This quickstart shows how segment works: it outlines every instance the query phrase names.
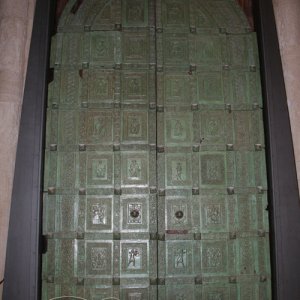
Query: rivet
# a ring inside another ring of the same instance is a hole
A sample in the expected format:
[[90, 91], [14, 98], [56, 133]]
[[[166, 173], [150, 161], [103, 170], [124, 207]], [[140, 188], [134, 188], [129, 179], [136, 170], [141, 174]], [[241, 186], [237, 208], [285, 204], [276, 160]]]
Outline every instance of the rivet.
[[160, 145], [158, 146], [157, 147], [157, 152], [160, 153], [164, 153], [165, 151], [165, 150], [164, 146]]
[[150, 285], [157, 285], [158, 283], [158, 282], [157, 278], [150, 278]]
[[86, 102], [82, 102], [81, 105], [82, 108], [88, 108], [88, 102], [84, 101]]
[[259, 194], [263, 194], [264, 192], [264, 190], [262, 186], [257, 186], [257, 193]]
[[114, 194], [117, 195], [121, 195], [122, 193], [122, 192], [121, 188], [115, 188], [114, 190]]
[[150, 104], [149, 102], [149, 109], [153, 110], [154, 109], [156, 108], [156, 103], [155, 102], [151, 102]]
[[79, 195], [86, 195], [86, 189], [84, 188], [79, 188]]
[[228, 71], [230, 69], [228, 64], [224, 64], [226, 65], [223, 65], [223, 70]]
[[113, 280], [113, 285], [120, 285], [120, 278], [116, 277], [114, 277]]
[[237, 236], [236, 232], [230, 232], [229, 235], [229, 239], [232, 240], [236, 239], [237, 237]]
[[82, 65], [83, 70], [84, 69], [88, 69], [89, 67], [89, 63], [87, 62], [83, 62]]
[[233, 151], [234, 149], [234, 145], [232, 144], [227, 144], [226, 146], [226, 150], [229, 151]]
[[199, 105], [197, 104], [192, 104], [191, 107], [192, 112], [193, 111], [197, 111], [199, 109]]
[[48, 276], [47, 277], [47, 282], [50, 283], [54, 283], [54, 276], [50, 275]]
[[261, 237], [265, 237], [265, 231], [261, 229], [259, 229], [258, 232], [258, 236]]
[[158, 240], [161, 241], [165, 241], [165, 234], [158, 234], [157, 237]]
[[165, 279], [163, 278], [158, 278], [158, 285], [165, 285]]
[[236, 277], [234, 276], [230, 276], [229, 279], [229, 283], [236, 283], [237, 281]]
[[50, 144], [50, 151], [57, 151], [57, 144]]
[[163, 28], [159, 27], [157, 28], [156, 29], [157, 34], [158, 33], [162, 33], [163, 32]]
[[114, 28], [115, 26], [115, 30], [120, 31], [122, 30], [122, 25], [120, 24], [115, 24]]
[[55, 187], [49, 187], [48, 190], [48, 194], [50, 195], [54, 195], [56, 191]]
[[159, 72], [162, 72], [163, 70], [163, 66], [161, 65], [157, 65], [156, 69], [158, 73]]
[[76, 239], [81, 240], [83, 240], [85, 235], [84, 232], [77, 232], [76, 235]]
[[265, 275], [261, 275], [260, 278], [260, 282], [266, 282], [267, 281], [267, 277]]
[[195, 284], [198, 285], [203, 283], [202, 277], [200, 276], [196, 276], [195, 279]]
[[58, 103], [54, 102], [52, 104], [52, 109], [58, 109]]
[[200, 145], [193, 145], [192, 149], [194, 153], [195, 152], [199, 152], [200, 150]]
[[251, 72], [256, 72], [256, 66], [254, 65], [252, 65], [249, 67]]
[[224, 34], [228, 33], [227, 32], [226, 28], [219, 28], [219, 33]]
[[197, 68], [196, 65], [197, 64], [190, 64], [190, 72], [195, 72]]
[[115, 69], [117, 70], [121, 70], [122, 68], [122, 64], [118, 63], [120, 64], [115, 64]]
[[259, 104], [257, 103], [253, 103], [253, 110], [256, 110], [260, 108]]
[[150, 233], [150, 240], [157, 240], [158, 238], [157, 233]]
[[191, 33], [196, 33], [196, 27], [192, 27], [191, 25], [190, 30]]
[[77, 285], [82, 285], [80, 286], [84, 285], [84, 278], [77, 278]]
[[201, 240], [202, 236], [201, 237], [201, 233], [194, 233], [194, 240]]
[[262, 151], [262, 145], [260, 144], [255, 144], [255, 151]]
[[159, 189], [159, 196], [165, 196], [165, 189]]
[[79, 151], [86, 151], [86, 145], [84, 144], [79, 144]]
[[150, 189], [150, 194], [154, 194], [157, 193], [157, 188], [155, 186], [151, 186]]
[[157, 112], [164, 112], [164, 107], [162, 105], [158, 105], [157, 108]]
[[230, 114], [232, 111], [232, 105], [230, 104], [226, 104], [226, 109]]
[[120, 144], [114, 144], [113, 147], [113, 151], [115, 152], [120, 151]]
[[121, 234], [116, 232], [114, 232], [113, 235], [113, 239], [116, 240], [120, 240], [121, 238]]
[[91, 25], [84, 25], [84, 31], [90, 31], [91, 29]]
[[192, 195], [199, 195], [199, 188], [198, 187], [194, 187], [193, 189], [192, 187]]
[[149, 147], [150, 151], [156, 151], [156, 144], [149, 144]]
[[233, 195], [235, 191], [234, 192], [234, 187], [228, 187], [227, 190], [228, 195]]

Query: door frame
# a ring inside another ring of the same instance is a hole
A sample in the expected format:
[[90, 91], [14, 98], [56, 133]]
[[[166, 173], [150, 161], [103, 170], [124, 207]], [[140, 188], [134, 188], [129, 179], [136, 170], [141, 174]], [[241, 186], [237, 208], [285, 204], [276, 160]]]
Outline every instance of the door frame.
[[[38, 300], [41, 296], [41, 261], [42, 251], [45, 246], [42, 237], [42, 194], [43, 171], [47, 86], [50, 78], [49, 65], [50, 40], [54, 30], [55, 0], [37, 0], [23, 102], [14, 179], [8, 239], [3, 300]], [[254, 14], [259, 47], [264, 103], [264, 115], [266, 143], [267, 168], [269, 187], [268, 192], [269, 200], [270, 236], [272, 275], [272, 291], [274, 300], [300, 299], [300, 258], [299, 254], [300, 244], [300, 204], [295, 161], [288, 108], [276, 27], [273, 9], [272, 0], [254, 0]]]

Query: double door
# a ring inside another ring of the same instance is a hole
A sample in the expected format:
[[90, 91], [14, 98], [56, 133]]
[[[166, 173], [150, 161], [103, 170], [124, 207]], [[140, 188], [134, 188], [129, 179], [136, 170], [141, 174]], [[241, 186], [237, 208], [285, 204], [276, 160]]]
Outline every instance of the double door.
[[65, 8], [52, 43], [51, 64], [54, 70], [54, 79], [49, 85], [45, 165], [43, 230], [47, 245], [43, 258], [43, 300], [61, 296], [75, 296], [91, 300], [115, 299], [142, 300], [146, 299], [207, 300], [271, 300], [265, 158], [259, 68], [255, 33], [250, 32], [245, 18], [234, 1], [129, 0], [119, 1], [81, 1], [70, 0]]

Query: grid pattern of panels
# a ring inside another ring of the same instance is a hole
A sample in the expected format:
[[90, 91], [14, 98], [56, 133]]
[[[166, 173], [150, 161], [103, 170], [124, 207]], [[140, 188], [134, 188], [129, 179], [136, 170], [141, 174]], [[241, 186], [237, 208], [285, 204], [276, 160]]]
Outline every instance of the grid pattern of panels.
[[61, 296], [75, 296], [95, 300], [111, 297], [122, 299], [157, 299], [156, 279], [157, 275], [157, 243], [156, 148], [156, 97], [155, 66], [156, 60], [155, 47], [154, 0], [97, 1], [85, 1], [75, 13], [76, 1], [71, 0], [67, 5], [52, 43], [51, 63], [54, 70], [54, 79], [49, 86], [44, 191], [44, 205], [43, 231], [47, 239], [48, 249], [43, 258], [43, 300]]
[[234, 0], [89, 0], [81, 2], [70, 0], [61, 16], [57, 33], [52, 40], [51, 65], [54, 70], [54, 79], [49, 85], [45, 165], [43, 230], [49, 246], [43, 258], [43, 300], [67, 295], [96, 300], [113, 297], [125, 300], [259, 300], [271, 300], [266, 177], [259, 66], [255, 33], [251, 33], [245, 17]]
[[158, 249], [159, 286], [158, 299], [189, 299], [221, 300], [238, 299], [271, 300], [270, 287], [269, 242], [268, 237], [267, 194], [262, 107], [256, 37], [241, 20], [242, 14], [234, 1], [199, 1], [159, 0], [156, 7], [157, 78], [158, 124], [157, 132], [158, 146], [158, 230], [159, 234]]

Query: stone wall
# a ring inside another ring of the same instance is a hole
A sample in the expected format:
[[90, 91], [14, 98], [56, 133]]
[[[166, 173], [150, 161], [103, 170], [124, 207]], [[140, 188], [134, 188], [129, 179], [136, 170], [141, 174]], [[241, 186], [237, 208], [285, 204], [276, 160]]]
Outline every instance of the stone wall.
[[298, 180], [298, 184], [300, 187], [300, 87], [299, 89], [300, 81], [300, 6], [300, 0], [273, 0], [277, 29], [279, 37], [279, 41], [283, 67], [288, 103], [293, 139], [295, 156], [297, 168]]
[[[35, 0], [0, 0], [0, 141], [1, 145], [0, 164], [0, 242], [0, 282], [3, 278], [4, 274], [6, 244], [9, 219], [11, 196], [14, 171], [16, 149], [20, 116], [23, 94], [24, 83], [27, 65], [35, 2]], [[0, 300], [1, 298], [3, 285], [0, 286]]]

